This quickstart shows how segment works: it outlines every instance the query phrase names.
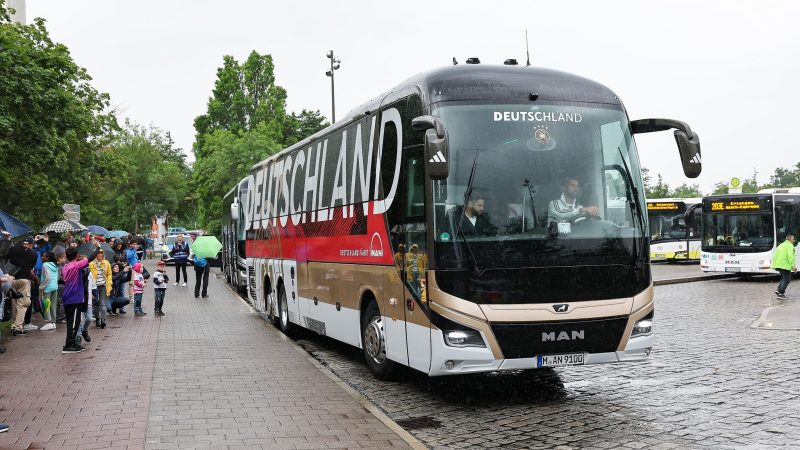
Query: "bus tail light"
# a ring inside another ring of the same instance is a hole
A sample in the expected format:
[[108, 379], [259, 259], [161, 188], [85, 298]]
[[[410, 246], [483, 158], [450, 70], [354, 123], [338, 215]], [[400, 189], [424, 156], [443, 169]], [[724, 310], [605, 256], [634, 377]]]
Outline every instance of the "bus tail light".
[[637, 321], [634, 325], [631, 335], [631, 337], [635, 337], [639, 336], [650, 335], [653, 333], [653, 324], [654, 313], [652, 312], [645, 317]]

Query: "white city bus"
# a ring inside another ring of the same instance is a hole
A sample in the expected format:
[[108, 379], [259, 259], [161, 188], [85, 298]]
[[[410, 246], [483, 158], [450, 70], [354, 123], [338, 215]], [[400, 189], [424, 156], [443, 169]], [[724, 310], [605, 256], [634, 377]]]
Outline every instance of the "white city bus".
[[[701, 206], [691, 208], [695, 205], [702, 205], [702, 198], [664, 198], [660, 199], [647, 199], [648, 221], [651, 241], [650, 254], [651, 262], [664, 261], [672, 262], [692, 260], [699, 261], [700, 257], [700, 234], [699, 230], [702, 211]], [[685, 216], [688, 212], [691, 216], [687, 222]]]
[[[379, 378], [391, 378], [398, 366], [407, 366], [432, 376], [647, 359], [653, 344], [653, 293], [641, 171], [633, 134], [673, 129], [686, 176], [696, 177], [701, 171], [699, 139], [684, 122], [662, 119], [629, 120], [619, 97], [602, 85], [570, 74], [531, 67], [466, 64], [420, 74], [349, 113], [346, 118], [262, 162], [226, 196], [227, 255], [231, 255], [229, 278], [243, 279], [233, 266], [244, 260], [249, 301], [288, 335], [299, 326], [363, 349], [368, 368]], [[575, 201], [599, 213], [552, 221], [548, 209], [579, 181]]]
[[786, 188], [764, 189], [755, 194], [734, 194], [709, 196], [702, 199], [704, 212], [701, 229], [702, 239], [701, 269], [706, 272], [721, 272], [738, 273], [744, 276], [756, 274], [776, 274], [770, 267], [774, 250], [784, 240], [787, 233], [791, 233], [797, 236], [800, 231], [800, 187]]

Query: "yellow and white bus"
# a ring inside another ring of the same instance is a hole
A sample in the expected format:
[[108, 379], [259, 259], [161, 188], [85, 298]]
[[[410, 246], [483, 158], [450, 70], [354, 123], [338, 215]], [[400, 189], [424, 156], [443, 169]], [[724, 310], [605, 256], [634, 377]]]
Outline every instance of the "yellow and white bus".
[[[246, 282], [249, 301], [288, 335], [299, 326], [363, 349], [367, 366], [379, 378], [391, 378], [399, 366], [407, 366], [431, 376], [640, 360], [648, 358], [653, 343], [653, 293], [641, 171], [633, 134], [673, 129], [686, 176], [696, 177], [701, 171], [699, 139], [684, 122], [662, 119], [629, 120], [621, 101], [611, 90], [593, 81], [565, 73], [532, 67], [467, 64], [421, 73], [350, 112], [346, 118], [258, 164], [226, 197], [225, 224], [229, 279]], [[555, 207], [561, 219], [550, 220]]]
[[[700, 261], [700, 222], [702, 215], [702, 198], [663, 198], [661, 199], [647, 199], [648, 221], [651, 241], [650, 254], [651, 262], [664, 261], [671, 262], [693, 260]], [[691, 215], [687, 223], [686, 217], [687, 213]]]

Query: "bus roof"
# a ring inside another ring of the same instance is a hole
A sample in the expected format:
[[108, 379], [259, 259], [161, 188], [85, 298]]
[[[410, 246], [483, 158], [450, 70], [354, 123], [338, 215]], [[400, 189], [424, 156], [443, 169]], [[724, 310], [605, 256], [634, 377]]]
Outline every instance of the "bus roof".
[[772, 188], [762, 189], [757, 192], [760, 194], [779, 194], [783, 193], [790, 194], [800, 194], [800, 187], [793, 187], [789, 188]]
[[601, 84], [586, 78], [560, 71], [530, 66], [463, 64], [464, 65], [447, 66], [418, 74], [408, 79], [391, 89], [352, 109], [344, 118], [272, 156], [255, 164], [253, 168], [260, 166], [286, 152], [306, 146], [312, 141], [367, 115], [374, 113], [382, 105], [404, 97], [415, 92], [421, 94], [424, 106], [446, 101], [490, 101], [515, 103], [532, 101], [529, 97], [534, 93], [538, 102], [567, 102], [605, 104], [622, 109], [623, 105], [615, 93]]
[[663, 198], [649, 199], [648, 197], [647, 202], [682, 202], [686, 204], [697, 204], [702, 202], [702, 198]]

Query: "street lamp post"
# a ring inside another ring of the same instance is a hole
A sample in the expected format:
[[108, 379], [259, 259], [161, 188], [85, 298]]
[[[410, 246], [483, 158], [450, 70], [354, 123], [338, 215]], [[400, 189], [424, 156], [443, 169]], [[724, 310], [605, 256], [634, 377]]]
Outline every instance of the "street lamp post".
[[333, 50], [329, 50], [326, 55], [329, 60], [330, 58], [330, 70], [326, 72], [326, 76], [331, 77], [331, 85], [332, 107], [332, 114], [331, 123], [335, 123], [335, 100], [334, 77], [334, 72], [339, 69], [341, 63], [340, 59], [334, 56]]

